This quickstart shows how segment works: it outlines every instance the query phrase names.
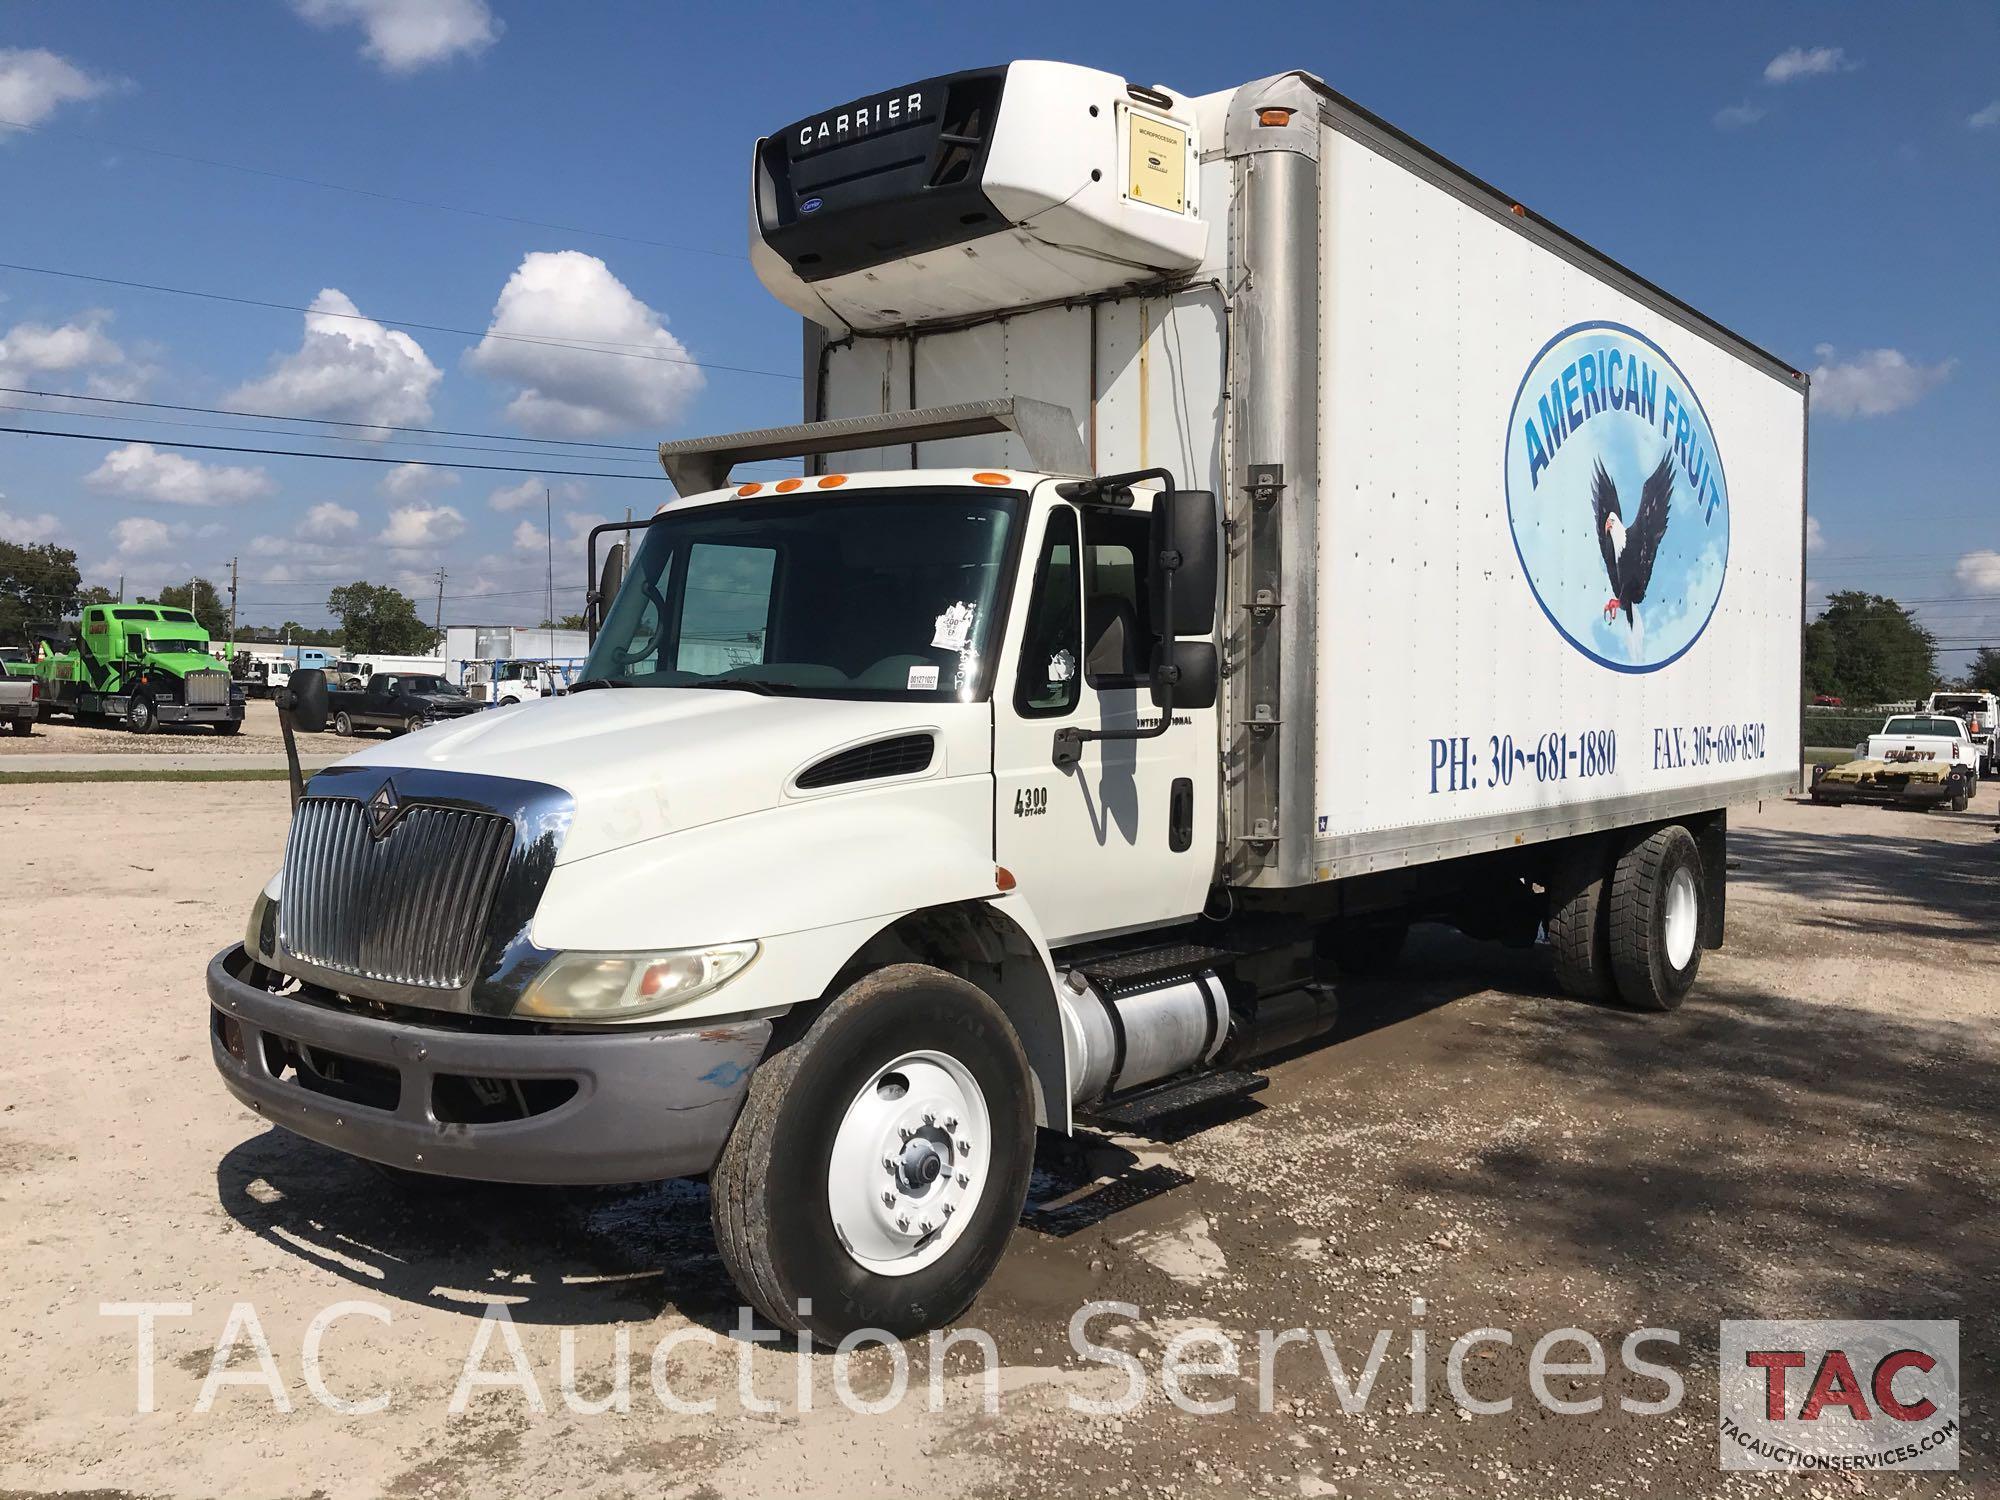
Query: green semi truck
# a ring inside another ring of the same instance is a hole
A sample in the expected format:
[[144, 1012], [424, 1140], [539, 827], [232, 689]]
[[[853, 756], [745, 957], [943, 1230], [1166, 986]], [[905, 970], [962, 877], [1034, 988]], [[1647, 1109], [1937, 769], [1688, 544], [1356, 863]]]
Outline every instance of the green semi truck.
[[46, 639], [34, 669], [42, 684], [42, 715], [67, 714], [81, 721], [109, 718], [136, 732], [148, 733], [163, 725], [208, 724], [224, 735], [238, 732], [245, 713], [245, 693], [213, 655], [208, 634], [188, 610], [156, 605], [101, 604], [83, 609], [74, 642], [61, 650]]

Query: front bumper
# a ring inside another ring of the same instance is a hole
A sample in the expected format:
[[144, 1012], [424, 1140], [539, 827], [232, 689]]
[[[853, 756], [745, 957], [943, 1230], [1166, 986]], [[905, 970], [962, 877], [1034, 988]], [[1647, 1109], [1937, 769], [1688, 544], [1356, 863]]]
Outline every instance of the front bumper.
[[192, 706], [170, 702], [156, 702], [155, 713], [158, 721], [164, 724], [210, 724], [243, 719], [246, 710], [242, 701], [221, 705]]
[[[414, 1171], [489, 1181], [602, 1185], [704, 1174], [718, 1158], [770, 1033], [770, 1022], [755, 1020], [619, 1033], [480, 1033], [353, 1014], [267, 991], [252, 976], [264, 974], [239, 944], [216, 955], [207, 968], [212, 1056], [229, 1090], [246, 1105], [287, 1130], [353, 1155]], [[524, 1117], [468, 1122], [459, 1118], [469, 1085], [522, 1103]]]

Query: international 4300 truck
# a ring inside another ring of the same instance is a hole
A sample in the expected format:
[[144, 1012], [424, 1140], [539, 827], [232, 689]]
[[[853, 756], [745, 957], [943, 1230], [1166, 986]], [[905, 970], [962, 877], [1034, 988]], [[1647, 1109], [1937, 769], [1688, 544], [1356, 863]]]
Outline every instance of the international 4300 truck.
[[[591, 657], [570, 696], [434, 727], [319, 771], [297, 808], [283, 866], [209, 973], [215, 1062], [236, 1096], [283, 1128], [403, 1171], [520, 1182], [603, 1183], [707, 1175], [717, 1243], [744, 1296], [773, 1321], [830, 1340], [867, 1325], [905, 1335], [961, 1314], [993, 1269], [1022, 1210], [1037, 1129], [1128, 1128], [1257, 1089], [1253, 1059], [1330, 1027], [1342, 973], [1386, 965], [1418, 919], [1548, 951], [1569, 992], [1650, 1012], [1678, 1006], [1724, 932], [1726, 808], [1797, 782], [1807, 379], [1301, 72], [1196, 97], [1072, 65], [1021, 62], [916, 82], [785, 125], [753, 151], [751, 256], [767, 288], [806, 319], [802, 423], [661, 446], [677, 497], [637, 526], [616, 594], [600, 587]], [[738, 463], [801, 457], [803, 477], [736, 482]]]
[[239, 732], [245, 713], [245, 690], [211, 653], [210, 636], [188, 610], [149, 604], [96, 604], [82, 609], [74, 643], [62, 651], [47, 651], [34, 667], [41, 682], [41, 707], [44, 715], [63, 713], [81, 720], [110, 719], [138, 733], [151, 733], [163, 725], [208, 724], [224, 735]]

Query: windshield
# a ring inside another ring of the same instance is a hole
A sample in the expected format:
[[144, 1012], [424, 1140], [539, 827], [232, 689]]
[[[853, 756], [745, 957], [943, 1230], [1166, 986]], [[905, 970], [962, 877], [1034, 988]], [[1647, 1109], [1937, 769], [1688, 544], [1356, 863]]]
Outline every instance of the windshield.
[[1937, 736], [1957, 739], [1964, 732], [1957, 719], [1914, 716], [1891, 718], [1884, 727], [1883, 735]]
[[1985, 706], [1985, 700], [1981, 695], [1938, 695], [1930, 706], [1935, 712], [1952, 712], [1962, 710], [1982, 710]]
[[652, 687], [726, 687], [827, 697], [974, 701], [989, 689], [992, 630], [1020, 500], [1017, 494], [912, 488], [856, 494], [819, 493], [806, 499], [726, 503], [664, 514], [649, 525], [586, 664], [581, 682]]
[[448, 696], [463, 696], [461, 689], [444, 678], [436, 676], [405, 676], [398, 679], [392, 686], [400, 685], [400, 690], [419, 695]]

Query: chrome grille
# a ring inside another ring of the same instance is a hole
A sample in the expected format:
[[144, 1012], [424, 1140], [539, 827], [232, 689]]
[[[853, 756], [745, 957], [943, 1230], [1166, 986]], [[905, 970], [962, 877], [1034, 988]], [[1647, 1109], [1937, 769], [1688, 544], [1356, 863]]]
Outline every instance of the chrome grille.
[[185, 700], [189, 706], [219, 706], [228, 704], [230, 693], [230, 678], [228, 673], [217, 670], [202, 670], [188, 673], [184, 680]]
[[424, 804], [406, 804], [379, 840], [371, 835], [369, 806], [351, 798], [309, 796], [301, 801], [294, 817], [285, 857], [279, 917], [281, 943], [287, 952], [320, 968], [396, 984], [456, 991], [469, 981], [513, 840], [513, 821], [491, 813]]

